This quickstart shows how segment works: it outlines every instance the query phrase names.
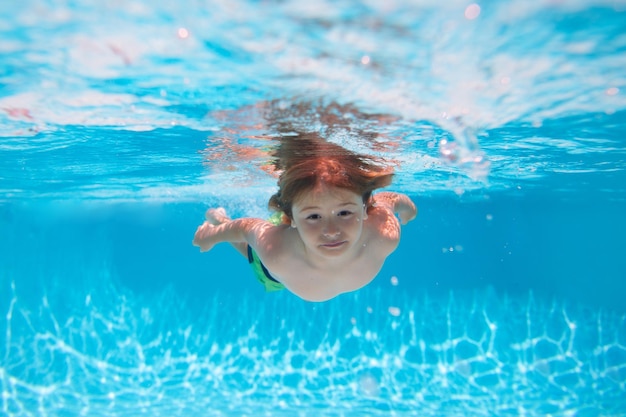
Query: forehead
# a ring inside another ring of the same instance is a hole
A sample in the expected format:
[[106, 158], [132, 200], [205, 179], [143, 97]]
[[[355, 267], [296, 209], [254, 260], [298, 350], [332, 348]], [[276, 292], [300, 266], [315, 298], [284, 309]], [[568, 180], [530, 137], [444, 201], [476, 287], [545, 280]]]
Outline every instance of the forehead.
[[325, 185], [322, 184], [304, 192], [295, 199], [294, 206], [302, 207], [309, 206], [314, 206], [323, 203], [337, 204], [350, 203], [360, 204], [362, 200], [362, 196], [352, 191], [337, 187]]

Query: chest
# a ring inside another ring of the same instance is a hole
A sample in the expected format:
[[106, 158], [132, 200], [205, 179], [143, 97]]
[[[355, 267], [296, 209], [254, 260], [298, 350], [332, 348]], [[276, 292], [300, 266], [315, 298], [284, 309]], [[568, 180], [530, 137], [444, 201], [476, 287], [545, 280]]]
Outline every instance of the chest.
[[331, 264], [325, 268], [313, 267], [304, 259], [292, 258], [288, 262], [284, 262], [272, 271], [276, 276], [289, 290], [306, 299], [328, 299], [342, 293], [358, 290], [371, 282], [376, 276], [382, 267], [384, 260], [382, 256], [363, 251], [359, 256], [344, 264]]

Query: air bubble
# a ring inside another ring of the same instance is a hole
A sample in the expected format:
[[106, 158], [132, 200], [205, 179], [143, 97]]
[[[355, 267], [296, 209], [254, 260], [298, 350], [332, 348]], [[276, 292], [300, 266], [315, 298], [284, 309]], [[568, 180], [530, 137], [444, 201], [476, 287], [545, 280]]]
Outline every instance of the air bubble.
[[182, 39], [187, 39], [189, 36], [189, 31], [185, 28], [179, 28], [177, 33], [179, 38]]
[[466, 19], [470, 20], [474, 20], [475, 19], [480, 15], [481, 9], [479, 5], [475, 3], [474, 4], [470, 4], [465, 10], [464, 14]]
[[379, 393], [379, 384], [377, 380], [373, 376], [369, 375], [362, 375], [359, 380], [359, 386], [362, 392], [367, 396], [377, 396]]
[[392, 306], [391, 305], [388, 309], [389, 313], [393, 316], [396, 317], [400, 316], [401, 312], [401, 311], [398, 307]]

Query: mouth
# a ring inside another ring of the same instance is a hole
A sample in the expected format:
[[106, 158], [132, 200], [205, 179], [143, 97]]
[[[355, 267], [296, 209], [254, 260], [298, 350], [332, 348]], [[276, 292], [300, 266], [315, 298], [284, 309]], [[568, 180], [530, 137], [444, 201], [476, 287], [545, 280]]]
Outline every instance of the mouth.
[[327, 243], [320, 245], [326, 248], [337, 248], [347, 243], [347, 241], [336, 241], [338, 242], [333, 242]]

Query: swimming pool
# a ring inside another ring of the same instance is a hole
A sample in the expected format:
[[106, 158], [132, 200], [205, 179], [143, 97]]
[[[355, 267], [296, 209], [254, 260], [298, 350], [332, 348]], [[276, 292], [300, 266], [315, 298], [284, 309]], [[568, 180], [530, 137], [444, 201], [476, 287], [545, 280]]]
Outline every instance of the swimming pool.
[[[626, 2], [609, 0], [444, 2], [422, 1], [196, 1], [187, 3], [30, 0], [0, 3], [0, 416], [358, 415], [533, 415], [626, 416], [626, 266], [625, 175], [626, 89]], [[307, 303], [286, 292], [265, 294], [244, 260], [225, 244], [201, 255], [190, 241], [208, 206], [225, 206], [233, 216], [264, 216], [276, 180], [265, 171], [276, 119], [314, 131], [347, 148], [387, 157], [399, 165], [392, 189], [410, 194], [420, 208], [418, 218], [403, 229], [402, 242], [371, 286], [324, 303]]]

